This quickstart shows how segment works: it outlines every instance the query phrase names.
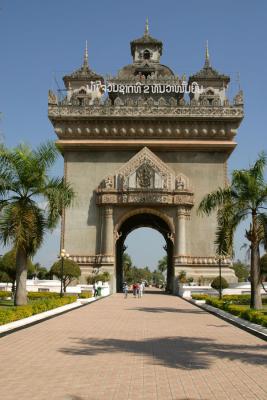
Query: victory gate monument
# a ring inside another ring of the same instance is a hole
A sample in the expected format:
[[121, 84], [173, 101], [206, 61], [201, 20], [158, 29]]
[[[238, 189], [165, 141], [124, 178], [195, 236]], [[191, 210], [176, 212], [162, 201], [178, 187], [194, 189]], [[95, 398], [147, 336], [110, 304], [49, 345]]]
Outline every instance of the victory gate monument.
[[[94, 271], [108, 271], [111, 276], [112, 292], [121, 291], [123, 279], [122, 262], [125, 240], [130, 232], [139, 227], [150, 227], [159, 231], [165, 239], [168, 264], [167, 275], [167, 289], [175, 293], [177, 286], [177, 276], [182, 269], [197, 282], [201, 279], [207, 282], [218, 275], [218, 260], [216, 256], [214, 241], [217, 224], [215, 214], [210, 217], [202, 217], [197, 214], [197, 208], [204, 195], [227, 184], [227, 160], [237, 144], [234, 139], [243, 117], [243, 96], [240, 90], [231, 103], [227, 96], [227, 87], [230, 81], [229, 77], [216, 71], [212, 66], [207, 47], [203, 69], [188, 78], [178, 76], [167, 66], [160, 63], [164, 44], [150, 35], [147, 22], [143, 37], [129, 43], [133, 62], [119, 70], [117, 76], [104, 79], [89, 67], [87, 46], [82, 67], [63, 77], [66, 90], [63, 96], [49, 91], [48, 115], [58, 137], [57, 144], [64, 157], [64, 176], [73, 187], [76, 194], [74, 205], [65, 211], [62, 220], [61, 245], [80, 266], [83, 280]], [[222, 274], [230, 283], [236, 280], [234, 273], [229, 267], [231, 260], [225, 258], [222, 267]]]

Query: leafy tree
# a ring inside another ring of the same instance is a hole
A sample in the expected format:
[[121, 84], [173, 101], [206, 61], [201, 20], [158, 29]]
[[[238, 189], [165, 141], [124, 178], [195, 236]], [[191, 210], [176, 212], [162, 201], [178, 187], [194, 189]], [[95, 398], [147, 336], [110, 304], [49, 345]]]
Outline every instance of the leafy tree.
[[[48, 142], [33, 150], [29, 146], [21, 145], [12, 149], [8, 149], [2, 145], [0, 150], [0, 241], [5, 245], [11, 244], [16, 253], [16, 286], [15, 305], [23, 305], [27, 303], [26, 281], [27, 275], [27, 262], [30, 257], [34, 255], [41, 245], [46, 231], [55, 228], [63, 211], [64, 208], [70, 206], [74, 197], [74, 193], [69, 184], [65, 182], [63, 178], [50, 178], [48, 175], [49, 168], [53, 165], [58, 155], [58, 151], [53, 143]], [[41, 207], [41, 202], [46, 203], [46, 207]]]
[[[218, 275], [216, 278], [215, 277], [211, 283], [211, 287], [217, 290], [220, 290], [220, 278]], [[228, 288], [229, 285], [228, 284], [227, 280], [223, 277], [221, 277], [221, 288], [224, 289]]]
[[164, 273], [167, 269], [167, 255], [165, 256], [161, 259], [158, 261], [158, 265], [157, 267], [160, 272]]
[[102, 282], [106, 282], [110, 281], [110, 273], [106, 271], [104, 272], [99, 274], [89, 275], [86, 279], [88, 285], [93, 284], [100, 281]]
[[55, 262], [51, 268], [50, 273], [56, 276], [60, 281], [62, 278], [64, 292], [66, 292], [66, 289], [69, 284], [74, 280], [79, 278], [81, 274], [81, 271], [79, 266], [77, 263], [70, 259], [63, 259], [63, 275], [62, 272], [62, 260]]
[[158, 270], [154, 270], [152, 274], [152, 278], [153, 282], [156, 286], [161, 286], [165, 284], [165, 278], [163, 274]]
[[124, 275], [124, 280], [129, 284], [131, 284], [137, 282], [145, 281], [150, 282], [152, 281], [152, 273], [149, 269], [148, 267], [142, 268], [138, 268], [134, 266]]
[[123, 269], [123, 273], [126, 274], [129, 272], [132, 267], [132, 261], [130, 255], [127, 253], [123, 253], [122, 259]]
[[44, 267], [41, 266], [40, 263], [36, 263], [32, 265], [34, 266], [33, 267], [32, 271], [28, 271], [28, 278], [30, 278], [31, 279], [36, 277], [41, 280], [48, 279], [50, 279], [50, 274], [48, 270]]
[[234, 271], [237, 278], [238, 278], [238, 282], [242, 282], [247, 281], [249, 274], [249, 270], [248, 266], [243, 263], [239, 260], [235, 261], [237, 262], [234, 262], [232, 267], [231, 267]]
[[267, 159], [265, 154], [261, 153], [255, 163], [248, 169], [233, 171], [231, 184], [225, 188], [220, 188], [204, 197], [199, 206], [199, 212], [210, 216], [212, 211], [217, 210], [218, 228], [216, 234], [216, 239], [217, 251], [219, 255], [233, 254], [233, 239], [236, 228], [245, 219], [250, 218], [250, 228], [245, 232], [245, 236], [250, 243], [250, 266], [251, 288], [251, 308], [262, 309], [261, 290], [261, 278], [259, 261], [260, 255], [260, 245], [263, 241], [266, 246], [267, 238], [267, 216], [264, 212], [267, 202], [267, 185], [264, 179], [264, 170], [266, 166]]
[[[16, 275], [16, 250], [12, 250], [3, 255], [0, 262], [0, 267], [1, 277], [4, 281], [12, 283], [12, 292], [15, 293]], [[31, 261], [32, 260], [28, 259], [27, 264], [28, 278], [30, 277], [34, 270], [34, 266]]]

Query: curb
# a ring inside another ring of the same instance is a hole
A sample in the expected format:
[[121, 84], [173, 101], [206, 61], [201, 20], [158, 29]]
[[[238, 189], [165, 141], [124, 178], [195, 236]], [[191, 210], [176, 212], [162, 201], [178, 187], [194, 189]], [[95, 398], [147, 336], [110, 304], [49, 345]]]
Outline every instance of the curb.
[[191, 300], [179, 296], [180, 298], [193, 305], [194, 305], [202, 310], [214, 315], [221, 319], [255, 336], [265, 341], [267, 341], [267, 329], [261, 326], [262, 325], [255, 324], [240, 318], [223, 310], [221, 310], [206, 304], [198, 304]]
[[[42, 313], [36, 314], [33, 316], [22, 319], [3, 325], [0, 326], [0, 329], [5, 327], [5, 325], [14, 324], [17, 322], [25, 320], [25, 323], [19, 326], [12, 328], [8, 329], [5, 331], [0, 332], [0, 338], [4, 337], [8, 335], [35, 325], [70, 312], [76, 310], [94, 303], [100, 300], [102, 300], [112, 295], [110, 293], [109, 295], [103, 296], [95, 299], [86, 303], [79, 303], [81, 304], [74, 306], [77, 303], [76, 302], [72, 303], [50, 310], [46, 311]], [[49, 311], [53, 311], [57, 310], [58, 308], [58, 312], [54, 313], [51, 315], [45, 315], [35, 321], [31, 321], [27, 322], [26, 320], [35, 316], [39, 316], [39, 317], [43, 314], [51, 312]], [[75, 307], [73, 307], [66, 309], [62, 310], [62, 308], [67, 306], [71, 306], [71, 305]]]

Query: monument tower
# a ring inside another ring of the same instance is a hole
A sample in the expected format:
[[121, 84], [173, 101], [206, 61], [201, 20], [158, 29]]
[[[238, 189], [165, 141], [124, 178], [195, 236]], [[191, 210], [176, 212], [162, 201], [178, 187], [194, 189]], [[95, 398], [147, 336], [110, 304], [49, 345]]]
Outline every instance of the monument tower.
[[[218, 72], [212, 67], [207, 46], [203, 68], [187, 80], [185, 76], [179, 77], [167, 66], [160, 63], [164, 44], [151, 36], [147, 22], [143, 36], [131, 42], [132, 63], [119, 70], [117, 76], [106, 79], [92, 71], [88, 63], [88, 52], [86, 47], [82, 67], [63, 78], [66, 89], [65, 97], [60, 98], [50, 90], [49, 95], [48, 115], [58, 137], [57, 143], [64, 157], [64, 175], [76, 191], [76, 199], [73, 207], [65, 211], [62, 222], [61, 245], [81, 267], [83, 280], [95, 270], [110, 272], [113, 292], [121, 290], [123, 277], [122, 260], [125, 239], [130, 232], [139, 227], [150, 227], [159, 231], [165, 239], [168, 263], [167, 284], [169, 290], [174, 291], [177, 286], [176, 277], [182, 269], [197, 282], [199, 279], [210, 280], [218, 275], [218, 262], [216, 258], [214, 243], [216, 227], [216, 215], [204, 218], [197, 214], [197, 207], [204, 195], [227, 184], [227, 159], [236, 146], [234, 139], [243, 117], [243, 99], [242, 92], [237, 93], [232, 102], [227, 98], [227, 87], [231, 78]], [[230, 259], [224, 259], [222, 275], [229, 281], [235, 280], [234, 273], [229, 268]]]

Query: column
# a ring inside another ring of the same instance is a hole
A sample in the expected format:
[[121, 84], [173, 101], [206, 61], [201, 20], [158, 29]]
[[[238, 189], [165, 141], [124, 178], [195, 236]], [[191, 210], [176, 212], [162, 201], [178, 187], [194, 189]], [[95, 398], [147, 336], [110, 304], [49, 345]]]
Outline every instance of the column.
[[179, 207], [177, 210], [176, 218], [175, 231], [176, 229], [175, 236], [175, 250], [174, 252], [176, 256], [182, 256], [186, 255], [186, 211], [184, 207]]
[[103, 226], [102, 247], [102, 254], [105, 255], [113, 255], [114, 238], [113, 237], [113, 208], [111, 207], [106, 207], [104, 208], [103, 217]]

